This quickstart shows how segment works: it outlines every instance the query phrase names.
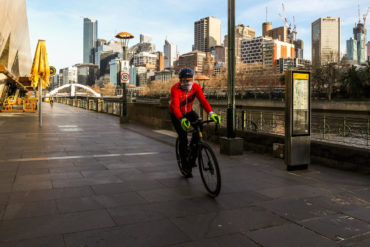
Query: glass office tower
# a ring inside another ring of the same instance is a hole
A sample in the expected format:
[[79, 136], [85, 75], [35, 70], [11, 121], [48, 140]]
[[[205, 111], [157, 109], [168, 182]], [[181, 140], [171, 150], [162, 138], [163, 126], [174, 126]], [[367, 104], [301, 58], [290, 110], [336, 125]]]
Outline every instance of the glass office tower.
[[96, 45], [98, 32], [98, 24], [97, 20], [90, 18], [84, 18], [84, 26], [83, 31], [84, 29], [83, 38], [83, 63], [85, 64], [90, 63], [94, 63], [95, 54], [95, 50], [94, 50]]

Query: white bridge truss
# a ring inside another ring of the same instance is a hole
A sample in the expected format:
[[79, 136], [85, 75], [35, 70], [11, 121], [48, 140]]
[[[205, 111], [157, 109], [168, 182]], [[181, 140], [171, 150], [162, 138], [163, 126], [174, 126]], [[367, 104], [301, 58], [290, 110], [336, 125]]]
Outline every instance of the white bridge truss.
[[96, 92], [92, 89], [91, 88], [81, 84], [66, 84], [57, 88], [46, 94], [46, 97], [50, 97], [59, 92], [59, 91], [69, 87], [71, 87], [71, 96], [74, 97], [75, 95], [75, 91], [76, 87], [82, 88], [88, 91], [94, 95], [96, 97], [101, 97], [101, 94], [100, 94]]

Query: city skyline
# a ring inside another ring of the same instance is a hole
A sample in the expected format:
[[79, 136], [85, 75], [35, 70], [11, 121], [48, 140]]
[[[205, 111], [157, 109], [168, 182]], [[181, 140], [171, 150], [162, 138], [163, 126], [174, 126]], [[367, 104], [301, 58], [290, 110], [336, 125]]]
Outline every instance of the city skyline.
[[[192, 0], [185, 3], [175, 0], [159, 0], [154, 3], [146, 0], [123, 3], [117, 0], [108, 0], [104, 1], [105, 6], [112, 6], [112, 8], [106, 7], [101, 9], [102, 1], [95, 0], [87, 2], [83, 0], [76, 2], [68, 0], [62, 2], [54, 1], [46, 6], [42, 0], [27, 0], [27, 9], [30, 28], [31, 46], [31, 52], [33, 53], [38, 39], [45, 39], [47, 43], [50, 63], [58, 69], [82, 62], [83, 17], [89, 17], [99, 20], [99, 31], [98, 38], [109, 39], [113, 38], [114, 34], [120, 31], [128, 31], [135, 35], [135, 39], [130, 42], [130, 46], [139, 42], [140, 33], [150, 34], [153, 38], [153, 42], [160, 52], [166, 38], [178, 46], [179, 53], [181, 54], [191, 51], [194, 39], [194, 22], [204, 17], [213, 16], [221, 19], [222, 29], [222, 40], [227, 31], [227, 1], [215, 0], [196, 1]], [[298, 38], [304, 40], [305, 58], [311, 60], [311, 23], [318, 18], [328, 16], [341, 18], [341, 54], [346, 52], [346, 41], [352, 36], [352, 29], [358, 20], [357, 11], [357, 3], [344, 0], [328, 0], [324, 2], [317, 0], [312, 0], [307, 7], [305, 0], [284, 1], [287, 16], [290, 22], [295, 15], [298, 32]], [[266, 21], [265, 7], [268, 6], [268, 21], [272, 22], [273, 28], [284, 25], [277, 14], [282, 13], [281, 6], [282, 1], [275, 0], [255, 2], [249, 1], [236, 1], [236, 24], [248, 25], [256, 30], [256, 36], [260, 36], [262, 32], [262, 22]], [[365, 11], [367, 1], [361, 0], [361, 16]], [[127, 10], [123, 16], [123, 9]]]

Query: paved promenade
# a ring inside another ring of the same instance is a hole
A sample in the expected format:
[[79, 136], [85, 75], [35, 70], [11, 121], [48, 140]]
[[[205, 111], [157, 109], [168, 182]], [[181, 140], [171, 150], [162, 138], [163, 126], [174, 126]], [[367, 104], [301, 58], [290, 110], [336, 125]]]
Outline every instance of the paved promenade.
[[173, 132], [150, 129], [134, 125], [120, 125], [117, 117], [88, 111], [55, 103], [53, 108], [44, 103], [44, 127], [38, 128], [38, 114], [18, 114], [0, 113], [0, 247], [104, 247], [122, 247], [153, 246], [190, 247], [303, 246], [347, 246], [370, 247], [370, 176], [332, 169], [313, 164], [305, 171], [287, 172], [283, 161], [267, 155], [245, 152], [243, 156], [233, 157], [218, 155], [223, 179], [221, 194], [215, 200], [208, 197], [202, 184], [198, 171], [194, 171], [194, 177], [188, 180], [181, 177], [175, 160]]

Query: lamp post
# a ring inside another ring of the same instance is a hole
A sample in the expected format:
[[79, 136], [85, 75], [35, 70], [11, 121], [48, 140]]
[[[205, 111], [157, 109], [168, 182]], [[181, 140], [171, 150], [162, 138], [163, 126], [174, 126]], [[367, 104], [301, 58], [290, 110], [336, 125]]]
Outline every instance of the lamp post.
[[220, 152], [224, 154], [233, 155], [239, 155], [243, 154], [243, 138], [236, 137], [235, 128], [235, 0], [228, 0], [228, 97], [227, 120], [227, 137], [220, 137]]
[[233, 138], [236, 136], [235, 133], [235, 0], [228, 0], [228, 97], [227, 120], [227, 138]]
[[[121, 83], [122, 92], [122, 96], [120, 116], [120, 123], [125, 123], [128, 121], [127, 118], [127, 83], [125, 82], [121, 82], [122, 63], [120, 66], [119, 80]], [[131, 34], [127, 32], [120, 32], [114, 37], [120, 40], [123, 51], [123, 56], [122, 60], [124, 61], [127, 60], [127, 52], [128, 44], [130, 39], [134, 38], [135, 37]]]
[[[210, 80], [210, 78], [206, 76], [202, 75], [199, 75], [195, 77], [194, 80], [198, 81], [199, 84], [202, 84], [202, 89], [204, 93], [205, 83], [206, 81]], [[200, 107], [200, 117], [203, 121], [203, 110], [201, 104]]]

